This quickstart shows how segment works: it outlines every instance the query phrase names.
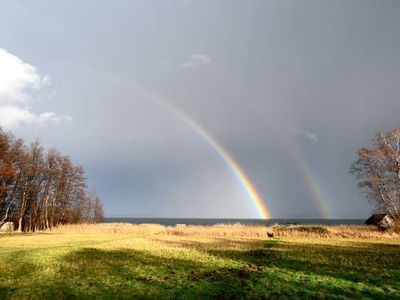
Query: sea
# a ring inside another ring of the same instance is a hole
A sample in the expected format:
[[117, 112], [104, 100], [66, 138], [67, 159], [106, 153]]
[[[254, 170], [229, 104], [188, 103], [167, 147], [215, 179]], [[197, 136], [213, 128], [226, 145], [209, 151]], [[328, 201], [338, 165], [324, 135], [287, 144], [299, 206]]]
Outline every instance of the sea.
[[292, 218], [288, 219], [281, 218], [277, 219], [240, 219], [218, 218], [105, 218], [105, 223], [119, 223], [142, 224], [159, 224], [169, 226], [176, 226], [177, 224], [196, 225], [201, 225], [208, 226], [218, 224], [234, 224], [257, 225], [263, 225], [267, 226], [276, 224], [283, 225], [356, 225], [360, 225], [364, 223], [365, 219], [296, 219]]

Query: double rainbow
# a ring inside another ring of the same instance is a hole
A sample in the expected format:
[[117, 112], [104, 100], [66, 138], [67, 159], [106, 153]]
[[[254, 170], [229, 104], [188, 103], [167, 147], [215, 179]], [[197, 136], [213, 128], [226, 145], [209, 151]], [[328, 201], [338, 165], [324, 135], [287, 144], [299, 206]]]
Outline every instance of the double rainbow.
[[[206, 141], [222, 159], [237, 179], [253, 204], [257, 211], [260, 217], [265, 219], [270, 218], [270, 213], [261, 197], [242, 168], [222, 145], [208, 132], [198, 123], [185, 112], [163, 98], [147, 91], [130, 82], [121, 79], [114, 75], [98, 70], [94, 71], [89, 68], [70, 64], [73, 68], [90, 73], [93, 76], [103, 76], [110, 80], [117, 82], [127, 88], [133, 89], [140, 94], [150, 99], [154, 102], [162, 106], [168, 111], [172, 113], [181, 119], [190, 126], [190, 128]], [[290, 158], [300, 174], [303, 181], [321, 216], [325, 218], [332, 218], [332, 211], [328, 203], [328, 199], [323, 190], [323, 184], [318, 181], [318, 177], [314, 176], [309, 165], [300, 151], [293, 146], [289, 141], [281, 137], [277, 136], [277, 138]], [[272, 127], [271, 124], [266, 124]]]

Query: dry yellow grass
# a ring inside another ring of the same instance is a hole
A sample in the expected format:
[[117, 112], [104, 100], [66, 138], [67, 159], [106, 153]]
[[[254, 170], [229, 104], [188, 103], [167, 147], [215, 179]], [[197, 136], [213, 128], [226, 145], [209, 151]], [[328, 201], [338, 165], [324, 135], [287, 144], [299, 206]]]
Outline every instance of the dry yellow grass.
[[313, 225], [267, 226], [263, 226], [236, 224], [218, 224], [210, 226], [181, 225], [175, 226], [165, 226], [157, 224], [139, 224], [117, 223], [106, 223], [102, 224], [86, 224], [64, 225], [53, 228], [48, 232], [59, 233], [105, 233], [128, 234], [135, 234], [137, 235], [150, 234], [185, 236], [195, 235], [195, 236], [226, 237], [267, 237], [269, 233], [276, 237], [291, 237], [296, 238], [300, 237], [311, 238], [352, 238], [375, 239], [395, 239], [400, 237], [399, 232], [394, 230], [382, 231], [373, 226], [355, 225], [317, 226]]
[[103, 223], [101, 224], [77, 224], [61, 225], [48, 230], [48, 232], [55, 233], [100, 233], [131, 234], [136, 234], [140, 235], [145, 234], [151, 234], [166, 233], [166, 227], [162, 225], [156, 224], [140, 224], [118, 223]]

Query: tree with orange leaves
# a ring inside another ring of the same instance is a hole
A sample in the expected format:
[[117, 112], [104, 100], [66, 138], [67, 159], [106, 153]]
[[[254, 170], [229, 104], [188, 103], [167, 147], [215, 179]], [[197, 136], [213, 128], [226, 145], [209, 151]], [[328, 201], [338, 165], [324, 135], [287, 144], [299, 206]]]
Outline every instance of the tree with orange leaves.
[[69, 157], [64, 155], [53, 149], [45, 151], [38, 141], [34, 141], [30, 146], [26, 146], [21, 139], [17, 139], [9, 133], [3, 132], [0, 127], [0, 227], [6, 222], [13, 222], [19, 231], [33, 231], [47, 229], [61, 224], [89, 222], [101, 222], [105, 216], [100, 198], [97, 194], [88, 192], [83, 167], [74, 165]]

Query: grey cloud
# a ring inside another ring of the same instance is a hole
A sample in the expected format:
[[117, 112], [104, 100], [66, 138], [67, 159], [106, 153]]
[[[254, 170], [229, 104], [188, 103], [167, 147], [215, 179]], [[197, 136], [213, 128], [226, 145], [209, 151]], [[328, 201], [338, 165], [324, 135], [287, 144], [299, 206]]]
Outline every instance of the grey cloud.
[[318, 139], [317, 135], [313, 133], [303, 129], [297, 128], [293, 128], [293, 132], [297, 134], [299, 134], [305, 137], [314, 142], [317, 142], [318, 140]]
[[195, 53], [197, 54], [191, 54], [187, 59], [181, 66], [181, 68], [185, 69], [197, 67], [201, 65], [205, 65], [210, 64], [211, 60], [211, 58], [203, 54]]

